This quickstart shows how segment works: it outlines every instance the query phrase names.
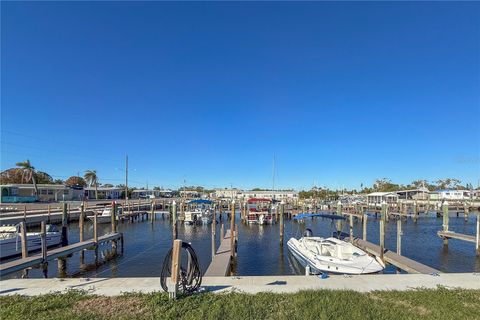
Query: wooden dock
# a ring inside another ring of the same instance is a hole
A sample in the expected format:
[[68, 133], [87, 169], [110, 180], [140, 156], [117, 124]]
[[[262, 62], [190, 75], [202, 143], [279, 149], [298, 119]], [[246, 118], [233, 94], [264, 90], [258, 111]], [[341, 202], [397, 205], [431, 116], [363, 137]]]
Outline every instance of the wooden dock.
[[463, 234], [454, 232], [452, 231], [438, 231], [437, 233], [439, 237], [443, 238], [452, 239], [456, 239], [474, 243], [477, 241], [476, 236]]
[[58, 258], [67, 256], [74, 253], [97, 246], [102, 243], [120, 239], [124, 236], [120, 233], [110, 233], [99, 237], [96, 244], [93, 239], [91, 239], [66, 246], [54, 249], [47, 252], [46, 259], [43, 259], [42, 254], [38, 254], [24, 258], [19, 259], [11, 261], [6, 263], [0, 264], [0, 276], [2, 276], [41, 264]]
[[223, 277], [228, 276], [231, 268], [231, 243], [230, 239], [231, 235], [230, 229], [226, 231], [225, 236], [221, 240], [220, 245], [218, 249], [204, 275], [206, 277]]
[[[391, 251], [385, 250], [383, 255], [385, 262], [395, 266], [409, 273], [426, 274], [432, 274], [441, 273], [440, 271], [428, 266]], [[353, 244], [368, 253], [379, 257], [381, 251], [380, 246], [364, 240], [357, 238], [353, 239]]]

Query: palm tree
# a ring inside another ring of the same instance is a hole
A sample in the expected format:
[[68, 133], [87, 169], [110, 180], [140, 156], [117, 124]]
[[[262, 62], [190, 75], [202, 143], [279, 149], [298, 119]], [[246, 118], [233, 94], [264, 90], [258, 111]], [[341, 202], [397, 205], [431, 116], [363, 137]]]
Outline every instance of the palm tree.
[[90, 187], [92, 187], [93, 184], [95, 187], [95, 196], [98, 201], [98, 188], [97, 190], [98, 184], [98, 179], [97, 175], [96, 170], [87, 170], [84, 175], [84, 178]]
[[20, 167], [20, 168], [22, 172], [22, 181], [24, 180], [27, 182], [32, 181], [34, 187], [35, 193], [35, 195], [38, 195], [38, 188], [36, 182], [36, 174], [35, 169], [31, 164], [29, 160], [27, 159], [26, 161], [22, 162], [18, 162], [17, 161], [16, 166]]

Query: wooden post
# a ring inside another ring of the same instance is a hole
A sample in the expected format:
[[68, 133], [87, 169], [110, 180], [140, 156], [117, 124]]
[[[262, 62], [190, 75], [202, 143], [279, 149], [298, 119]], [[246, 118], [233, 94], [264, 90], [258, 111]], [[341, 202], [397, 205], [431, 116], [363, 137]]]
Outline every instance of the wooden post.
[[283, 246], [284, 240], [284, 210], [285, 204], [283, 200], [282, 199], [280, 210], [280, 245]]
[[23, 258], [27, 258], [28, 256], [28, 241], [26, 231], [26, 225], [25, 221], [24, 221], [20, 222], [21, 243], [22, 257]]
[[480, 256], [480, 213], [477, 213], [476, 230], [476, 252], [477, 256]]
[[400, 255], [401, 255], [401, 236], [403, 235], [402, 230], [402, 221], [403, 220], [399, 219], [397, 221], [397, 254]]
[[98, 264], [98, 238], [97, 219], [97, 214], [96, 210], [94, 210], [94, 214], [93, 229], [93, 236], [95, 248], [95, 264]]
[[172, 208], [172, 236], [173, 240], [177, 239], [178, 234], [177, 231], [177, 212], [176, 201], [173, 201]]
[[[174, 299], [176, 298], [177, 290], [178, 292], [179, 272], [180, 274], [181, 252], [180, 252], [182, 245], [182, 240], [174, 240], [173, 245], [172, 253], [171, 272], [171, 282], [173, 287], [171, 292], [169, 288], [169, 296]], [[174, 201], [174, 205], [175, 207], [175, 203]]]
[[232, 258], [236, 257], [235, 256], [235, 239], [234, 235], [235, 229], [235, 200], [232, 200], [231, 212], [230, 216], [231, 220], [230, 234], [231, 255]]
[[225, 232], [224, 231], [224, 224], [222, 223], [220, 227], [220, 241], [221, 243], [224, 239]]
[[211, 239], [212, 258], [212, 260], [215, 255], [216, 251], [216, 229], [216, 215], [215, 213], [216, 207], [215, 203], [213, 206], [213, 217], [211, 231], [212, 232]]
[[387, 211], [387, 206], [386, 202], [383, 202], [382, 205], [381, 215], [380, 224], [380, 257], [383, 262], [384, 262], [384, 258], [385, 240], [385, 223]]
[[[448, 232], [449, 226], [449, 206], [447, 201], [445, 201], [442, 208], [443, 210], [443, 231]], [[444, 237], [446, 238], [443, 238], [443, 244], [446, 246], [448, 246], [448, 238]]]
[[417, 201], [415, 200], [413, 209], [414, 209], [413, 215], [414, 214], [413, 218], [414, 222], [417, 222], [418, 214], [418, 208]]
[[50, 203], [47, 207], [47, 212], [48, 216], [47, 221], [49, 224], [51, 220], [51, 208]]
[[79, 241], [82, 242], [84, 241], [84, 221], [85, 215], [84, 208], [84, 204], [82, 203], [80, 207], [79, 225]]
[[46, 231], [46, 225], [45, 221], [41, 221], [41, 247], [42, 261], [42, 265], [41, 265], [44, 277], [45, 278], [47, 278], [48, 274], [48, 270], [47, 253]]
[[362, 231], [363, 240], [366, 241], [367, 239], [367, 224], [368, 216], [367, 214], [363, 214], [362, 225], [362, 229], [363, 233]]
[[464, 207], [464, 221], [467, 222], [468, 222], [469, 209], [468, 205], [465, 204]]
[[156, 201], [152, 200], [151, 205], [151, 213], [150, 220], [152, 224], [153, 224], [153, 223], [155, 219], [155, 202]]
[[24, 211], [23, 220], [26, 224], [26, 215], [27, 207], [28, 206], [24, 205]]
[[349, 234], [350, 242], [353, 243], [353, 215], [354, 214], [350, 213], [349, 218]]
[[[114, 201], [112, 201], [112, 205], [111, 222], [111, 231], [112, 233], [116, 233], [117, 231], [117, 218], [116, 220], [117, 213], [117, 209], [116, 202]], [[112, 252], [115, 254], [117, 254], [117, 242], [118, 241], [114, 240], [112, 242]]]
[[[336, 214], [341, 217], [342, 217], [342, 205], [340, 201], [338, 201], [337, 204]], [[342, 225], [341, 219], [338, 219], [336, 225], [337, 233], [342, 231], [342, 227], [341, 223]]]
[[68, 240], [67, 229], [68, 223], [67, 218], [68, 220], [67, 211], [67, 203], [63, 202], [62, 215], [62, 223], [61, 238], [62, 246], [64, 246], [68, 245]]

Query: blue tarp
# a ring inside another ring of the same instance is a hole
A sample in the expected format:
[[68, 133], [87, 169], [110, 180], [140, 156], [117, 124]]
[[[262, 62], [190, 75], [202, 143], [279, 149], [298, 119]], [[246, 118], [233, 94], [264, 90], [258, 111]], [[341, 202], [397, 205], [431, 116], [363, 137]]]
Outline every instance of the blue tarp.
[[317, 217], [326, 218], [334, 220], [346, 220], [346, 218], [345, 217], [331, 214], [319, 213], [299, 213], [301, 214], [297, 214], [293, 219], [298, 220], [306, 218]]
[[212, 201], [203, 199], [194, 199], [196, 200], [192, 200], [187, 203], [191, 204], [212, 204]]

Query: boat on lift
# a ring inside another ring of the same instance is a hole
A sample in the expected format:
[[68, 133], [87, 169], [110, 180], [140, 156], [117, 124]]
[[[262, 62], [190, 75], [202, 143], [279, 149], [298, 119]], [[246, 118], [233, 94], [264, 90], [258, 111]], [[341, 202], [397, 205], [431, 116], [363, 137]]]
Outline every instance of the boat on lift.
[[187, 203], [189, 209], [185, 213], [184, 225], [194, 225], [201, 224], [206, 225], [211, 224], [214, 216], [213, 210], [211, 207], [212, 201], [204, 199], [194, 199]]
[[[100, 215], [97, 214], [97, 224], [100, 224], [111, 223], [112, 215], [112, 208], [110, 207], [105, 207]], [[88, 216], [88, 218], [93, 224], [94, 220], [94, 216]], [[120, 210], [119, 207], [118, 210]]]
[[[287, 245], [290, 252], [303, 267], [310, 269], [310, 273], [316, 274], [325, 273], [352, 274], [364, 274], [377, 273], [383, 270], [385, 266], [374, 257], [370, 256], [364, 251], [356, 247], [350, 243], [334, 237], [325, 238], [312, 236], [312, 231], [308, 228], [300, 239], [292, 238], [288, 240]], [[299, 220], [314, 217], [320, 217], [335, 220], [344, 220], [345, 218], [340, 216], [329, 214], [315, 214], [303, 213], [294, 217], [295, 220]], [[336, 234], [343, 234], [337, 230]]]
[[275, 221], [272, 213], [271, 212], [271, 206], [272, 200], [267, 198], [250, 198], [247, 203], [248, 212], [247, 215], [247, 224], [259, 224], [261, 225], [266, 224], [273, 224]]
[[[19, 225], [13, 226], [0, 226], [0, 259], [16, 256], [22, 254], [21, 245], [21, 235], [19, 231]], [[46, 229], [46, 241], [47, 247], [58, 246], [61, 242], [61, 233], [57, 231], [54, 225], [47, 224]], [[26, 232], [27, 244], [27, 248], [28, 252], [40, 250], [42, 245], [40, 232]]]

